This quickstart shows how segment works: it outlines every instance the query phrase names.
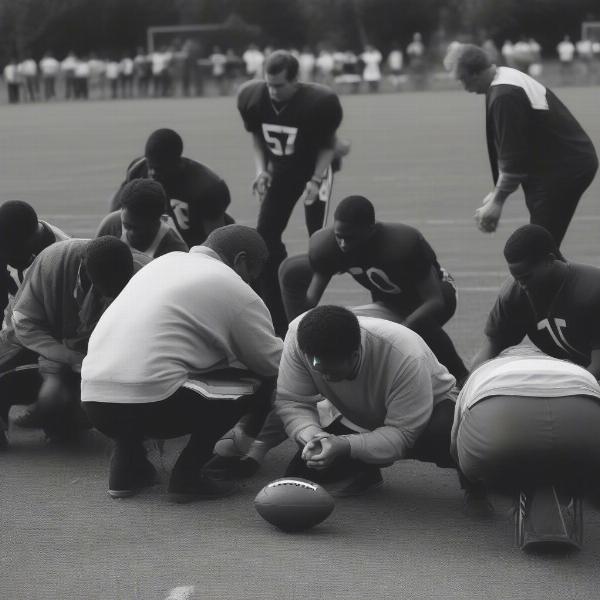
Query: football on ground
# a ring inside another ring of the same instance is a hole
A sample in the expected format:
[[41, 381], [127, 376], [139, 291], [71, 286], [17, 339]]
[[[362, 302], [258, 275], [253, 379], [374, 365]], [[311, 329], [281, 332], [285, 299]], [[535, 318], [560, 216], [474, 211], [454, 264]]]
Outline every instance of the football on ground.
[[255, 506], [258, 513], [267, 521], [283, 531], [300, 531], [308, 529], [324, 521], [332, 513], [334, 506], [334, 500], [322, 486], [307, 480], [299, 478], [282, 478], [267, 484], [258, 494], [255, 499]]

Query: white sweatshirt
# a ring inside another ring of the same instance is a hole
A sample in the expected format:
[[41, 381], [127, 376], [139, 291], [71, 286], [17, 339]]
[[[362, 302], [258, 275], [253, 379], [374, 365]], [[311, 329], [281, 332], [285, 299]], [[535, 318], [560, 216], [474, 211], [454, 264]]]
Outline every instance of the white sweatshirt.
[[82, 366], [82, 401], [117, 403], [146, 403], [160, 401], [170, 396], [192, 375], [229, 367], [244, 368], [262, 376], [272, 377], [277, 374], [282, 346], [281, 340], [275, 336], [269, 311], [256, 293], [208, 247], [196, 246], [189, 253], [173, 252], [157, 258], [135, 276], [103, 315], [90, 338], [87, 355]]
[[361, 357], [355, 379], [336, 382], [326, 381], [322, 375], [311, 367], [308, 358], [300, 349], [297, 342], [297, 328], [302, 315], [291, 323], [285, 341], [277, 385], [276, 409], [290, 437], [305, 442], [321, 429], [317, 408], [319, 394], [327, 398], [349, 421], [368, 431], [346, 436], [350, 444], [352, 457], [370, 463], [388, 463], [404, 457], [407, 449], [412, 447], [430, 419], [434, 406], [450, 396], [456, 380], [438, 361], [420, 336], [402, 325], [375, 318], [359, 317], [361, 332]]

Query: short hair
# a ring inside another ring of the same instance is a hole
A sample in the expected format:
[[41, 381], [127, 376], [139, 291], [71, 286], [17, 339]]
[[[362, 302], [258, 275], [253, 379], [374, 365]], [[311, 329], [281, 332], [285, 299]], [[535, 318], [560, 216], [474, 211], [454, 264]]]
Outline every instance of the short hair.
[[552, 236], [544, 227], [534, 224], [527, 224], [515, 230], [507, 240], [504, 249], [504, 256], [508, 264], [525, 261], [535, 264], [552, 254], [561, 260], [564, 260], [556, 242]]
[[203, 244], [213, 250], [223, 258], [229, 265], [233, 265], [234, 258], [241, 252], [245, 252], [248, 262], [253, 266], [262, 267], [266, 262], [269, 255], [267, 247], [261, 235], [254, 229], [250, 227], [238, 224], [230, 224], [216, 229], [211, 232]]
[[265, 73], [271, 75], [275, 75], [283, 71], [285, 72], [286, 78], [289, 81], [296, 79], [298, 75], [299, 67], [299, 63], [296, 57], [288, 51], [284, 50], [276, 50], [268, 56], [265, 62]]
[[456, 78], [461, 74], [474, 75], [482, 72], [492, 66], [492, 62], [487, 52], [481, 47], [471, 44], [459, 44], [450, 47], [444, 61], [445, 68], [453, 73]]
[[179, 134], [172, 129], [162, 128], [154, 131], [149, 137], [145, 146], [145, 154], [146, 158], [158, 164], [173, 163], [181, 158], [183, 151], [183, 141]]
[[22, 246], [24, 242], [36, 232], [38, 227], [38, 217], [36, 212], [31, 205], [22, 201], [6, 201], [0, 207], [0, 249], [9, 253], [13, 250]]
[[297, 339], [300, 350], [309, 355], [324, 358], [346, 358], [359, 349], [361, 340], [360, 326], [356, 315], [346, 308], [333, 305], [321, 305], [309, 311], [302, 317], [297, 330]]
[[124, 185], [119, 194], [122, 208], [126, 208], [136, 217], [141, 219], [152, 220], [159, 219], [161, 215], [165, 213], [167, 205], [167, 198], [163, 186], [157, 181], [150, 179], [134, 179]]
[[334, 215], [334, 220], [338, 220], [344, 222], [364, 226], [369, 226], [375, 224], [375, 213], [373, 204], [364, 196], [356, 195], [351, 195], [342, 199], [336, 208]]
[[132, 276], [134, 270], [132, 253], [128, 245], [118, 238], [107, 235], [89, 241], [84, 252], [84, 264], [86, 273], [93, 284], [104, 294], [110, 297], [116, 297], [125, 286]]

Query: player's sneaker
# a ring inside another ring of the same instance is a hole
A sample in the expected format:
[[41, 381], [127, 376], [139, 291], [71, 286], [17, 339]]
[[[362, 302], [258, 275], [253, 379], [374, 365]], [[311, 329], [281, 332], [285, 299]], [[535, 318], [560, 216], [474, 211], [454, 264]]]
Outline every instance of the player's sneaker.
[[116, 443], [111, 457], [109, 475], [109, 495], [114, 498], [124, 498], [133, 496], [143, 489], [152, 486], [156, 481], [156, 470], [146, 456], [145, 450], [142, 444], [128, 444]]
[[260, 468], [259, 462], [250, 457], [226, 457], [215, 455], [203, 466], [202, 471], [210, 477], [221, 480], [228, 479], [239, 479], [252, 477]]
[[346, 480], [340, 484], [333, 484], [330, 486], [326, 486], [328, 490], [333, 497], [349, 497], [358, 496], [379, 488], [383, 485], [383, 480], [380, 469], [376, 467], [370, 467], [359, 471], [351, 478]]
[[174, 469], [169, 482], [168, 491], [169, 500], [178, 503], [185, 503], [197, 500], [204, 500], [217, 499], [229, 496], [238, 490], [238, 486], [234, 482], [225, 480], [218, 480], [200, 472], [191, 473], [185, 472], [181, 469]]
[[495, 512], [493, 506], [489, 501], [486, 492], [480, 487], [476, 487], [472, 488], [464, 488], [463, 507], [464, 513], [469, 517], [479, 519], [489, 519], [493, 517]]

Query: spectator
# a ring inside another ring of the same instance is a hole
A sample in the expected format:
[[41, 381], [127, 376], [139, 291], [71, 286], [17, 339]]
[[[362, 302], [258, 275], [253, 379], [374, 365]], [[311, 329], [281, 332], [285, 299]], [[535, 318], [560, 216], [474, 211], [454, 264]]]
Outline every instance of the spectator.
[[8, 98], [9, 104], [20, 103], [20, 98], [21, 76], [19, 72], [18, 65], [15, 59], [11, 59], [8, 64], [4, 67], [3, 76], [7, 86]]
[[88, 57], [84, 57], [80, 60], [79, 60], [75, 69], [75, 97], [81, 99], [89, 99], [89, 89], [90, 67]]
[[362, 77], [365, 82], [367, 82], [369, 92], [378, 92], [381, 79], [381, 75], [380, 64], [382, 60], [382, 55], [376, 48], [371, 45], [367, 45], [360, 57], [364, 65], [364, 68]]
[[152, 75], [152, 62], [150, 58], [146, 53], [142, 47], [138, 47], [136, 54], [133, 60], [134, 64], [134, 78], [137, 88], [137, 95], [140, 97], [147, 97], [149, 92], [149, 86]]
[[404, 60], [402, 51], [398, 43], [394, 42], [391, 50], [387, 58], [388, 77], [394, 88], [397, 90], [404, 78], [402, 74], [403, 64]]
[[90, 73], [89, 80], [90, 96], [97, 98], [105, 98], [106, 70], [106, 62], [95, 55], [96, 54], [90, 54], [89, 65]]
[[558, 44], [557, 49], [560, 65], [561, 83], [565, 84], [571, 81], [572, 75], [573, 62], [575, 53], [575, 47], [571, 41], [569, 36], [565, 35], [562, 41]]
[[211, 55], [209, 56], [209, 60], [211, 67], [211, 75], [214, 83], [215, 83], [217, 91], [219, 95], [225, 95], [226, 91], [226, 71], [227, 57], [222, 52], [219, 46], [214, 46]]
[[317, 76], [316, 78], [318, 82], [330, 86], [333, 80], [334, 62], [333, 54], [326, 48], [324, 48], [320, 51], [316, 61], [316, 72]]
[[159, 50], [151, 53], [152, 69], [153, 91], [155, 97], [166, 97], [170, 95], [171, 89], [171, 80], [170, 69], [172, 61], [172, 54], [166, 46], [162, 46]]
[[522, 38], [514, 45], [513, 52], [513, 56], [514, 68], [515, 68], [524, 73], [528, 73], [530, 65], [533, 63], [532, 49], [528, 41]]
[[414, 85], [417, 89], [424, 89], [426, 82], [426, 66], [425, 47], [422, 41], [422, 35], [417, 31], [413, 36], [411, 43], [407, 47], [406, 52], [409, 63], [409, 69]]
[[119, 73], [121, 88], [121, 94], [123, 98], [131, 98], [133, 94], [134, 66], [133, 60], [128, 56], [123, 56], [119, 64]]
[[56, 58], [54, 58], [50, 52], [46, 52], [40, 62], [40, 69], [42, 77], [44, 92], [44, 99], [49, 100], [56, 97], [56, 80], [60, 70], [60, 64]]
[[314, 54], [311, 50], [309, 46], [304, 46], [304, 47], [298, 58], [299, 64], [299, 80], [301, 81], [308, 82], [313, 81], [315, 68], [316, 59]]
[[78, 60], [75, 54], [71, 50], [61, 63], [61, 70], [63, 74], [65, 82], [65, 99], [71, 99], [75, 97], [75, 71]]
[[529, 43], [532, 63], [529, 65], [528, 74], [534, 77], [538, 77], [542, 76], [543, 68], [541, 50], [542, 50], [540, 44], [533, 38], [529, 38]]
[[119, 87], [120, 63], [113, 59], [109, 59], [106, 64], [106, 78], [109, 84], [111, 97], [112, 99], [116, 99], [118, 97]]
[[36, 61], [31, 57], [19, 63], [18, 68], [24, 82], [28, 100], [34, 103], [37, 99], [39, 90], [38, 79], [38, 67]]
[[514, 58], [514, 46], [511, 40], [506, 40], [503, 45], [501, 51], [504, 66], [507, 66], [513, 68], [515, 67]]
[[[203, 93], [203, 86], [202, 75], [199, 63], [201, 52], [200, 44], [192, 38], [187, 38], [184, 42], [181, 51], [183, 57], [182, 72], [182, 90], [185, 97], [192, 95], [198, 96]], [[140, 50], [138, 48], [138, 56]]]
[[258, 79], [262, 78], [263, 72], [264, 55], [255, 44], [251, 44], [242, 56], [243, 61], [245, 64], [247, 77], [251, 79]]

